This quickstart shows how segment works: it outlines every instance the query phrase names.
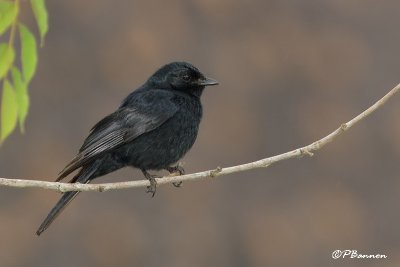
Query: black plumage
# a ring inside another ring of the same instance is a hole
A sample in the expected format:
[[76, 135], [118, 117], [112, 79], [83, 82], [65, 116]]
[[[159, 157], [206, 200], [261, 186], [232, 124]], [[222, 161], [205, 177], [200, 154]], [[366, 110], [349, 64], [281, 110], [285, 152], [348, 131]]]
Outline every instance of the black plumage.
[[[92, 180], [126, 166], [131, 166], [142, 170], [143, 174], [150, 180], [151, 185], [147, 190], [154, 195], [156, 188], [155, 176], [149, 174], [147, 170], [158, 170], [165, 169], [171, 172], [183, 173], [183, 169], [172, 165], [182, 158], [195, 142], [202, 114], [202, 107], [200, 98], [205, 86], [219, 84], [214, 80], [206, 77], [194, 66], [185, 62], [173, 62], [162, 67], [157, 71], [139, 88], [127, 96], [117, 110], [100, 121], [92, 128], [90, 133], [84, 142], [77, 155], [59, 174], [57, 181], [61, 180], [76, 170], [81, 169], [69, 182], [88, 183]], [[56, 217], [79, 192], [65, 192], [59, 201], [50, 212], [37, 231], [37, 236], [46, 230]]]

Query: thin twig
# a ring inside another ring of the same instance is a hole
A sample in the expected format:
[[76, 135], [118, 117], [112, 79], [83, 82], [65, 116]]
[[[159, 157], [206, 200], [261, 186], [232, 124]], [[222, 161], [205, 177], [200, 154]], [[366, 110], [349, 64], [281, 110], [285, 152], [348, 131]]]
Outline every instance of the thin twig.
[[[398, 84], [383, 97], [374, 104], [357, 116], [345, 123], [328, 135], [308, 145], [285, 153], [244, 164], [225, 168], [217, 167], [216, 169], [190, 174], [179, 176], [168, 176], [156, 179], [158, 185], [167, 184], [182, 181], [191, 181], [206, 178], [214, 178], [216, 177], [258, 168], [265, 168], [284, 160], [305, 156], [313, 156], [315, 152], [319, 150], [324, 146], [332, 141], [337, 137], [374, 112], [383, 105], [394, 95], [400, 90], [400, 84]], [[38, 188], [55, 190], [60, 192], [75, 191], [97, 191], [101, 192], [111, 190], [145, 187], [150, 185], [149, 181], [145, 180], [122, 182], [112, 183], [90, 184], [50, 182], [34, 180], [11, 179], [7, 178], [0, 178], [0, 186], [24, 188]]]

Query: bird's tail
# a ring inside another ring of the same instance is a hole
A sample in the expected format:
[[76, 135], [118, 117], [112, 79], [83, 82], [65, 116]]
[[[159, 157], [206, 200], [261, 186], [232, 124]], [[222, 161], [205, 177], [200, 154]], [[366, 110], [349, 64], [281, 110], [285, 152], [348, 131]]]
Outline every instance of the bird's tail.
[[[38, 236], [50, 226], [50, 225], [64, 209], [80, 192], [78, 191], [72, 191], [70, 192], [66, 192], [52, 209], [49, 213], [36, 232]], [[85, 184], [89, 183], [93, 179], [93, 175], [97, 168], [97, 166], [92, 166], [88, 168], [83, 168], [70, 182], [77, 182]], [[96, 163], [92, 165], [97, 165]]]

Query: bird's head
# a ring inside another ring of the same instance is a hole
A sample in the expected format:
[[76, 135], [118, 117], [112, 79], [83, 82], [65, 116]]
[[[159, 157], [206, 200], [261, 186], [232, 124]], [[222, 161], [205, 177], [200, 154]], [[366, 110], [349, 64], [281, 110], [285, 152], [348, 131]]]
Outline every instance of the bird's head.
[[149, 82], [155, 86], [160, 89], [169, 89], [176, 90], [195, 95], [200, 96], [205, 86], [217, 85], [219, 83], [215, 80], [207, 77], [203, 74], [195, 67], [189, 63], [185, 62], [172, 62], [162, 67], [158, 70], [149, 78]]

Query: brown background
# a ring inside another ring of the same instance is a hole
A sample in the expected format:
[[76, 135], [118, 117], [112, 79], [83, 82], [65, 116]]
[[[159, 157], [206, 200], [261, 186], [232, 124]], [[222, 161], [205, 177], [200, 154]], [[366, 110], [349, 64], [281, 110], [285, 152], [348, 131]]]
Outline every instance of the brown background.
[[[13, 134], [0, 149], [0, 177], [52, 180], [74, 155], [93, 124], [118, 106], [121, 99], [140, 84], [161, 65], [176, 60], [187, 60], [221, 83], [218, 87], [208, 88], [203, 97], [204, 117], [196, 144], [184, 160], [186, 171], [193, 172], [247, 162], [284, 152], [309, 143], [325, 135], [369, 106], [400, 81], [400, 64], [399, 1], [230, 1], [226, 0], [168, 1], [48, 1], [51, 28], [40, 54], [37, 73], [31, 85], [31, 107], [25, 135]], [[39, 238], [33, 233], [60, 195], [48, 190], [0, 188], [0, 265], [9, 267], [26, 266], [362, 266], [400, 266], [399, 158], [400, 152], [399, 96], [375, 114], [312, 157], [283, 162], [268, 169], [251, 171], [211, 180], [185, 183], [181, 190], [170, 186], [160, 187], [154, 200], [141, 189], [81, 194], [47, 232]], [[355, 249], [364, 254], [386, 254], [390, 259], [378, 260], [331, 259], [331, 253], [337, 249]], [[126, 169], [101, 178], [98, 182], [143, 179], [137, 170]], [[33, 27], [33, 21], [25, 0], [23, 20]]]

